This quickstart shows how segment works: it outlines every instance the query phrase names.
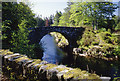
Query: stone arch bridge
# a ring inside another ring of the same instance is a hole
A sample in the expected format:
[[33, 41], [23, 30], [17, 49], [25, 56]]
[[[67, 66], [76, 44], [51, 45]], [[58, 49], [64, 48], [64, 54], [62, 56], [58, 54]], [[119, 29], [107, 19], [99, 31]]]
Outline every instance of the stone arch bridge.
[[42, 37], [51, 32], [56, 32], [60, 33], [68, 40], [70, 48], [71, 46], [72, 48], [77, 46], [76, 40], [81, 39], [83, 33], [85, 29], [86, 28], [80, 27], [68, 27], [54, 26], [46, 26], [48, 27], [44, 27], [32, 28], [28, 30], [32, 30], [30, 33], [29, 37], [30, 41], [30, 44], [37, 43], [39, 43], [42, 38]]

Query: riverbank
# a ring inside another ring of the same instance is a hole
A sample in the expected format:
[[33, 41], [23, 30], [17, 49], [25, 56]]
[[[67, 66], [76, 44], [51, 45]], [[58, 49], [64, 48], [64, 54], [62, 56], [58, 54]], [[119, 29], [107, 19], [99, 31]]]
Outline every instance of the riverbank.
[[[98, 74], [100, 76], [106, 76], [111, 77], [111, 81], [114, 79], [115, 81], [115, 79], [120, 77], [120, 48], [119, 43], [120, 45], [119, 39], [120, 39], [119, 35], [114, 34], [116, 33], [111, 33], [111, 32], [109, 29], [108, 31], [104, 30], [98, 30], [94, 31], [89, 29], [86, 29], [83, 35], [81, 40], [75, 41], [78, 43], [79, 47], [78, 47], [71, 49], [67, 46], [61, 47], [67, 54], [68, 56], [63, 59], [63, 64], [73, 67], [81, 68], [82, 70], [86, 70], [90, 72]], [[69, 60], [70, 59], [72, 60]]]

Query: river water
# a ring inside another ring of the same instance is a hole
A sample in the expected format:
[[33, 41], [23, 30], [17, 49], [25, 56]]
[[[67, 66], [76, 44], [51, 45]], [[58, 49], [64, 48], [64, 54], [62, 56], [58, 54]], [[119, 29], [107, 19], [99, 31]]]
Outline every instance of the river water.
[[[42, 60], [44, 60], [50, 63], [54, 64], [58, 64], [62, 63], [62, 61], [65, 56], [65, 52], [62, 51], [57, 45], [54, 39], [55, 38], [50, 35], [48, 34], [44, 36], [39, 43], [41, 46], [42, 44], [43, 51], [43, 55]], [[75, 63], [76, 61], [75, 67], [78, 67], [82, 69], [83, 67], [83, 70], [86, 66], [87, 65], [91, 64], [89, 65], [91, 65], [91, 69], [95, 70], [99, 75], [105, 74], [107, 76], [111, 77], [111, 79], [115, 78], [116, 77], [120, 77], [120, 67], [116, 66], [118, 67], [112, 66], [114, 67], [107, 67], [107, 64], [106, 66], [107, 62], [105, 65], [104, 62], [101, 64], [94, 63], [96, 64], [92, 63], [94, 64], [90, 63], [92, 64], [88, 63], [89, 62], [84, 59], [83, 60], [80, 56], [80, 58], [77, 58], [79, 59], [75, 61], [74, 59]], [[70, 63], [74, 63], [72, 62], [74, 61], [70, 62], [71, 58], [67, 58], [66, 60], [68, 61], [67, 64], [69, 63], [72, 64]], [[102, 59], [101, 61], [99, 60], [95, 60], [98, 61], [102, 62]], [[103, 63], [104, 64], [106, 67], [103, 67]], [[93, 66], [97, 65], [96, 66], [96, 67]], [[108, 72], [110, 73], [107, 73]]]
[[40, 44], [42, 45], [43, 53], [42, 61], [43, 60], [44, 60], [50, 63], [55, 64], [61, 63], [61, 62], [63, 58], [65, 53], [58, 47], [54, 39], [55, 38], [50, 35], [48, 34], [44, 36], [39, 43]]

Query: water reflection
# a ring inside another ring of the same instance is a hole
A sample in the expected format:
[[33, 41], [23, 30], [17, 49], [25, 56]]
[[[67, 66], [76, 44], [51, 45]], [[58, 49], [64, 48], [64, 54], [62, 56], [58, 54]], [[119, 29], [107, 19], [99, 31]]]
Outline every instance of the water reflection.
[[48, 34], [44, 36], [39, 43], [40, 44], [41, 43], [43, 50], [44, 51], [43, 54], [42, 60], [44, 60], [50, 63], [56, 64], [61, 62], [63, 57], [64, 57], [64, 52], [57, 46], [55, 42], [54, 37], [52, 37], [52, 36]]

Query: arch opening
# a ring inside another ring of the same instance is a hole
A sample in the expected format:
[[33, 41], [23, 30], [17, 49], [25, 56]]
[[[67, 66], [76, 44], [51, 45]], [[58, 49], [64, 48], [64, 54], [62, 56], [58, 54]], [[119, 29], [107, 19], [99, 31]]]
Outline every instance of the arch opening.
[[60, 33], [56, 32], [50, 32], [50, 36], [51, 34], [54, 38], [56, 43], [60, 48], [64, 48], [65, 46], [69, 45], [69, 43], [68, 39], [65, 39], [67, 38]]
[[68, 40], [61, 34], [57, 32], [51, 32], [43, 36], [41, 40], [39, 42], [40, 46], [41, 46], [43, 51], [43, 55], [42, 60], [44, 60], [50, 63], [57, 64], [63, 63], [62, 62], [63, 58], [68, 54], [66, 53], [61, 49], [58, 47], [64, 47], [68, 45], [69, 45]]

